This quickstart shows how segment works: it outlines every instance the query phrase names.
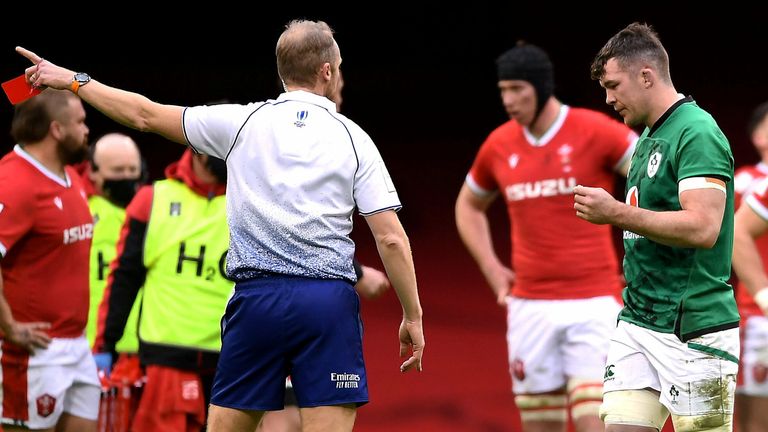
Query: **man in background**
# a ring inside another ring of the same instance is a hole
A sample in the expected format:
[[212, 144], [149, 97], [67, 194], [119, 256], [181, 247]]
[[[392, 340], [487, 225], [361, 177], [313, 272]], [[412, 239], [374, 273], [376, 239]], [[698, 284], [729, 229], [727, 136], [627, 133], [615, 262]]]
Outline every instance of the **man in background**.
[[[88, 342], [93, 346], [95, 340], [99, 308], [109, 273], [109, 267], [116, 254], [117, 243], [125, 218], [125, 209], [136, 193], [143, 179], [143, 174], [141, 156], [137, 145], [129, 136], [117, 133], [110, 133], [97, 140], [91, 148], [91, 157], [83, 172], [88, 201], [94, 221], [94, 233], [91, 250], [90, 279], [91, 299], [87, 329]], [[134, 306], [122, 337], [115, 347], [119, 353], [134, 354], [138, 352], [138, 342], [136, 334], [136, 323], [138, 308]], [[97, 365], [108, 372], [112, 365], [97, 358]]]
[[206, 155], [195, 155], [189, 150], [166, 169], [166, 178], [141, 189], [128, 207], [102, 306], [99, 334], [104, 338], [96, 343], [95, 350], [107, 356], [113, 354], [121, 338], [131, 311], [141, 290], [141, 314], [138, 326], [140, 360], [146, 371], [146, 382], [132, 426], [133, 430], [181, 432], [199, 430], [204, 426], [212, 381], [221, 348], [220, 321], [233, 286], [224, 273], [226, 255], [229, 245], [224, 194], [226, 189], [226, 166], [223, 161]]
[[[491, 133], [480, 148], [456, 201], [456, 223], [461, 238], [491, 287], [499, 305], [507, 307], [507, 334], [509, 368], [523, 427], [526, 432], [564, 431], [570, 415], [578, 432], [597, 432], [603, 429], [598, 413], [608, 341], [619, 310], [620, 272], [610, 227], [597, 227], [572, 216], [572, 189], [579, 183], [599, 184], [611, 192], [617, 175], [625, 176], [637, 136], [630, 128], [597, 112], [562, 104], [554, 94], [553, 66], [546, 52], [533, 45], [519, 44], [497, 58], [498, 87], [503, 105], [510, 119]], [[513, 250], [511, 267], [500, 261], [494, 248], [487, 211], [498, 197], [504, 200], [510, 221]]]
[[[88, 198], [88, 202], [94, 221], [94, 230], [90, 258], [90, 305], [86, 335], [93, 348], [97, 335], [98, 313], [109, 273], [110, 264], [116, 255], [117, 244], [121, 228], [125, 219], [125, 208], [136, 193], [145, 174], [138, 146], [129, 136], [119, 133], [110, 133], [100, 138], [91, 146], [89, 161], [77, 167], [81, 174]], [[127, 431], [141, 392], [136, 387], [143, 375], [138, 358], [137, 320], [139, 309], [137, 300], [134, 306], [122, 337], [114, 348], [120, 356], [115, 360], [110, 353], [94, 353], [103, 388], [99, 422], [100, 427], [111, 427], [116, 432]]]
[[[748, 133], [752, 143], [760, 157], [760, 163], [742, 167], [736, 171], [734, 183], [737, 211], [735, 221], [733, 267], [739, 279], [736, 289], [736, 296], [741, 318], [742, 350], [740, 360], [740, 377], [736, 392], [736, 417], [738, 430], [751, 431], [768, 430], [768, 418], [765, 414], [768, 409], [768, 316], [768, 301], [763, 300], [761, 305], [755, 302], [755, 297], [766, 284], [765, 268], [768, 263], [768, 236], [763, 234], [768, 227], [765, 179], [768, 174], [768, 101], [756, 107], [748, 124]], [[767, 293], [763, 293], [760, 298], [764, 299]]]
[[5, 431], [38, 430], [56, 430], [60, 432], [95, 432], [100, 393], [95, 363], [85, 334], [89, 303], [89, 257], [93, 225], [83, 186], [74, 168], [67, 165], [81, 163], [88, 155], [86, 114], [81, 101], [69, 92], [50, 89], [16, 106], [11, 133], [18, 145], [0, 160], [0, 265], [0, 328], [3, 334], [1, 371], [0, 416]]

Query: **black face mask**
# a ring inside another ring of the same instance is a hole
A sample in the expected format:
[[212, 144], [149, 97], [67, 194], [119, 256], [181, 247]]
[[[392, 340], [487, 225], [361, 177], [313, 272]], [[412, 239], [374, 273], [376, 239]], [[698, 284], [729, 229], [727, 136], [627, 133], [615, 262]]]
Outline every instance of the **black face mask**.
[[117, 180], [105, 179], [102, 188], [105, 197], [116, 205], [125, 208], [130, 202], [138, 190], [140, 183], [140, 179], [121, 179]]
[[211, 156], [209, 156], [207, 160], [206, 167], [219, 181], [221, 183], [226, 184], [227, 178], [227, 168], [226, 163], [224, 160]]

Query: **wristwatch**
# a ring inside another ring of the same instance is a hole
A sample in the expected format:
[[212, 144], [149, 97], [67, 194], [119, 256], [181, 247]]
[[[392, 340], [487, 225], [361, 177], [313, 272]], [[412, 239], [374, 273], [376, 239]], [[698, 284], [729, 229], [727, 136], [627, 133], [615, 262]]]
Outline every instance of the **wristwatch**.
[[90, 82], [91, 78], [87, 73], [78, 72], [74, 74], [72, 83], [71, 84], [71, 90], [77, 95], [79, 88], [85, 85]]

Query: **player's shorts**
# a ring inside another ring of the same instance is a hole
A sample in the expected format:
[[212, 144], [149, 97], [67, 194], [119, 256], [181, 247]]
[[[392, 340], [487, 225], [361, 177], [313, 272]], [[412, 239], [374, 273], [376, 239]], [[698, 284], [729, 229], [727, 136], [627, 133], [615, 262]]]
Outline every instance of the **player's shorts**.
[[6, 342], [2, 343], [1, 355], [2, 375], [0, 379], [2, 383], [0, 410], [3, 424], [26, 427], [30, 429], [45, 429], [54, 427], [62, 413], [66, 412], [73, 416], [96, 421], [99, 410], [100, 386], [96, 366], [87, 339], [83, 336], [78, 338], [54, 338], [46, 349], [37, 349], [31, 354], [24, 349]]
[[563, 300], [543, 300], [525, 299], [508, 296], [507, 301], [507, 337], [510, 372], [513, 382], [513, 391], [518, 394], [531, 394], [549, 392], [565, 386], [568, 377], [602, 380], [610, 337], [615, 328], [620, 306], [613, 296], [603, 296], [585, 299]]
[[212, 391], [212, 404], [229, 408], [253, 410], [281, 410], [284, 405], [285, 380], [290, 374], [299, 407], [329, 406], [353, 403], [361, 405], [368, 401], [367, 381], [362, 348], [362, 325], [359, 298], [353, 286], [345, 281], [276, 276], [259, 278], [237, 283], [234, 294], [228, 304], [222, 323], [222, 349]]
[[762, 316], [750, 316], [746, 321], [742, 329], [742, 349], [740, 370], [742, 381], [737, 388], [737, 393], [749, 396], [764, 397], [768, 397], [768, 317]]
[[636, 390], [650, 388], [660, 392], [659, 400], [672, 414], [687, 416], [721, 413], [732, 415], [738, 367], [739, 343], [739, 328], [713, 332], [682, 343], [674, 334], [661, 333], [632, 324], [620, 321], [612, 340], [606, 367], [603, 389], [605, 393], [621, 390]]
[[198, 431], [205, 425], [206, 409], [204, 395], [200, 378], [196, 373], [158, 365], [147, 365], [146, 370], [146, 381], [136, 414], [132, 423], [132, 431]]

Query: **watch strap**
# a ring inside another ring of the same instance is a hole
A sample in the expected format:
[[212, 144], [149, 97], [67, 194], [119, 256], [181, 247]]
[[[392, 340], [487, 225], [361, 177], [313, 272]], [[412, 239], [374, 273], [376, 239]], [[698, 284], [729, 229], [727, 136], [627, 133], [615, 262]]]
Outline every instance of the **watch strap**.
[[91, 81], [90, 75], [80, 72], [74, 74], [72, 82], [70, 88], [74, 94], [78, 94], [79, 88]]

